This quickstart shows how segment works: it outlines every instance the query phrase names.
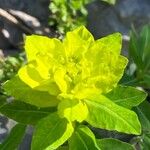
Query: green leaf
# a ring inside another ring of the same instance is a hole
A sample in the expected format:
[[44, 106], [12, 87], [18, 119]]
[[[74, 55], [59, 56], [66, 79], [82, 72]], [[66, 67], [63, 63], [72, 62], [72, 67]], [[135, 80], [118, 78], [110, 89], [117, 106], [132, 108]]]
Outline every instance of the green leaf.
[[26, 128], [26, 126], [21, 124], [17, 124], [11, 131], [7, 138], [6, 139], [0, 146], [0, 150], [16, 150], [22, 139], [24, 135]]
[[149, 150], [150, 148], [150, 134], [148, 133], [149, 134], [144, 134], [142, 138], [142, 143], [141, 144], [142, 148], [140, 149], [145, 150]]
[[25, 124], [30, 124], [35, 125], [38, 121], [44, 117], [45, 117], [51, 113], [52, 112], [56, 111], [56, 108], [55, 107], [43, 108], [39, 108], [35, 106], [28, 104], [25, 103], [20, 101], [14, 101], [10, 103], [6, 103], [6, 102], [5, 100], [5, 105], [2, 105], [0, 108], [0, 112], [6, 116], [18, 122]]
[[137, 106], [146, 99], [147, 94], [143, 91], [139, 90], [133, 87], [125, 86], [118, 85], [120, 86], [118, 86], [110, 92], [105, 95], [108, 98], [115, 103], [119, 105], [130, 109], [131, 108]]
[[134, 108], [135, 112], [137, 113], [142, 126], [143, 134], [141, 137], [141, 141], [140, 143], [142, 148], [144, 148], [141, 150], [149, 150], [150, 148], [150, 103], [147, 101], [145, 101], [138, 106], [139, 107]]
[[150, 58], [150, 26], [148, 25], [147, 25], [143, 27], [139, 35], [136, 33], [135, 29], [132, 30], [129, 44], [129, 52], [130, 56], [133, 60], [135, 63], [137, 67], [137, 72], [138, 70], [139, 76], [143, 77], [142, 76], [141, 73], [144, 73], [149, 71], [150, 63], [149, 56]]
[[143, 51], [143, 55], [142, 58], [144, 61], [144, 68], [146, 71], [149, 70], [150, 64], [150, 58], [149, 60], [150, 54], [150, 25], [145, 25], [142, 29], [141, 34], [140, 32], [139, 46], [140, 46], [139, 49]]
[[69, 140], [69, 150], [100, 150], [100, 149], [97, 144], [96, 141], [95, 137], [91, 130], [87, 127], [83, 125], [81, 125], [77, 127], [72, 136]]
[[97, 95], [99, 96], [94, 96], [90, 98], [85, 100], [86, 103], [88, 107], [89, 113], [89, 114], [86, 120], [88, 123], [94, 127], [110, 130], [116, 130], [116, 131], [130, 134], [134, 134], [139, 135], [141, 132], [141, 126], [137, 116], [136, 113], [130, 110], [120, 106], [114, 103], [106, 97], [102, 95]]
[[148, 74], [144, 74], [143, 78], [143, 82], [141, 82], [145, 85], [143, 86], [149, 88], [150, 86], [150, 75]]
[[55, 96], [50, 95], [48, 92], [40, 91], [35, 90], [31, 88], [23, 82], [20, 80], [18, 76], [15, 76], [15, 77], [8, 81], [3, 85], [4, 90], [9, 94], [7, 95], [11, 95], [13, 96], [18, 100], [23, 101], [32, 105], [34, 105], [38, 107], [43, 107], [56, 106], [58, 103], [58, 101]]
[[6, 98], [7, 100], [7, 97], [2, 95], [0, 95], [0, 108], [6, 105], [7, 103]]
[[140, 121], [142, 126], [143, 131], [147, 133], [148, 132], [150, 132], [150, 103], [147, 101], [145, 101], [137, 107], [135, 108], [134, 109], [138, 115]]
[[138, 37], [136, 31], [133, 29], [130, 34], [129, 50], [129, 56], [132, 60], [133, 58], [133, 60], [139, 69], [143, 69], [143, 63], [141, 55], [142, 56], [143, 55], [143, 51], [141, 50], [139, 50], [140, 45], [139, 47]]
[[127, 143], [120, 141], [116, 139], [108, 138], [104, 139], [98, 139], [97, 142], [98, 146], [102, 149], [100, 150], [135, 150], [133, 146]]
[[132, 68], [131, 64], [129, 70], [132, 70], [128, 72], [132, 72], [128, 74], [126, 71], [123, 76], [119, 82], [119, 84], [126, 86], [136, 86], [138, 81], [138, 79], [137, 79], [133, 76], [133, 72], [134, 73], [136, 68], [134, 67]]
[[74, 129], [73, 128], [71, 123], [66, 120], [68, 119], [62, 118], [64, 119], [59, 118], [59, 116], [58, 115], [54, 113], [40, 120], [35, 129], [35, 131], [33, 136], [32, 145], [32, 150], [54, 150], [64, 143], [64, 142], [68, 140], [72, 134]]

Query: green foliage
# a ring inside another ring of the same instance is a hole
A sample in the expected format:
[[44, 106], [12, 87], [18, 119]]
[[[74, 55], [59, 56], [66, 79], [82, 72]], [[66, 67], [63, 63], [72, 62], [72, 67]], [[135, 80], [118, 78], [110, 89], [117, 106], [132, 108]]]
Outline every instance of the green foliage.
[[137, 107], [135, 109], [139, 117], [142, 127], [142, 129], [145, 133], [150, 132], [150, 114], [149, 116], [150, 110], [150, 106], [149, 102], [145, 101]]
[[123, 107], [117, 105], [107, 98], [101, 95], [97, 96], [94, 96], [89, 99], [90, 100], [85, 100], [86, 103], [88, 107], [89, 113], [87, 118], [86, 119], [87, 122], [93, 126], [97, 128], [101, 128], [109, 130], [115, 130], [121, 132], [128, 133], [128, 134], [132, 133], [133, 134], [137, 134], [137, 135], [141, 133], [141, 128], [140, 123], [137, 116], [134, 112], [127, 109]]
[[72, 150], [101, 150], [98, 146], [94, 135], [91, 130], [87, 127], [83, 125], [81, 125], [77, 127], [72, 136], [69, 140], [69, 149]]
[[108, 138], [104, 139], [98, 139], [97, 142], [99, 146], [102, 150], [135, 150], [133, 146], [127, 143], [120, 141], [116, 139]]
[[[20, 54], [18, 55], [13, 57], [7, 56], [8, 57], [1, 56], [0, 59], [0, 84], [1, 84], [7, 80], [12, 78], [17, 72], [22, 65], [23, 65], [24, 59], [22, 54]], [[0, 94], [3, 95], [5, 94], [1, 86], [0, 87]]]
[[134, 30], [132, 30], [131, 35], [130, 45], [129, 49], [130, 57], [132, 58], [136, 65], [138, 69], [138, 71], [144, 72], [143, 71], [147, 72], [149, 70], [150, 64], [149, 56], [150, 54], [150, 43], [149, 45], [150, 37], [150, 27], [148, 24], [146, 27], [145, 25], [138, 36], [137, 32]]
[[[145, 88], [149, 88], [150, 86], [150, 50], [150, 25], [145, 25], [147, 26], [144, 26], [139, 34], [137, 32], [135, 29], [132, 30], [130, 35], [129, 52], [130, 63], [129, 68], [127, 72], [127, 76], [124, 78], [127, 78], [127, 84], [131, 82], [132, 84], [133, 85], [137, 86], [135, 85], [141, 86]], [[133, 83], [132, 81], [133, 78]]]
[[[38, 91], [33, 89], [26, 84], [21, 80], [20, 79], [18, 76], [16, 76], [14, 77], [3, 85], [3, 87], [7, 93], [7, 94], [15, 97], [16, 99], [30, 104], [33, 105], [40, 107], [56, 106], [58, 102], [58, 100], [53, 96], [48, 94], [48, 92], [42, 91]], [[15, 88], [14, 86], [15, 84]]]
[[117, 104], [126, 108], [132, 109], [130, 108], [137, 106], [146, 99], [147, 94], [143, 91], [141, 91], [133, 87], [127, 86], [123, 86], [119, 85], [110, 92], [106, 94], [106, 97], [110, 99]]
[[15, 101], [17, 100], [8, 103], [8, 102], [5, 101], [4, 98], [0, 97], [0, 104], [1, 102], [0, 108], [0, 112], [6, 116], [18, 122], [28, 125], [34, 125], [41, 119], [45, 117], [50, 113], [56, 111], [56, 108], [55, 107], [41, 108], [35, 107], [37, 106], [30, 105], [20, 101]]
[[33, 137], [32, 146], [31, 150], [43, 150], [45, 149], [54, 150], [64, 143], [64, 142], [68, 140], [72, 134], [74, 129], [73, 129], [72, 125], [67, 119], [63, 118], [61, 119], [56, 113], [52, 113], [54, 114], [51, 114], [40, 121], [39, 122], [36, 127], [35, 130], [34, 136]]
[[15, 150], [19, 147], [18, 146], [20, 143], [24, 135], [24, 134], [26, 127], [26, 126], [21, 124], [17, 124], [12, 130], [10, 134], [9, 135], [1, 145], [0, 143], [0, 149], [3, 150]]
[[[86, 20], [88, 12], [87, 11], [86, 6], [87, 4], [95, 1], [96, 0], [70, 0], [52, 0], [50, 3], [49, 8], [51, 12], [49, 21], [49, 25], [55, 28], [59, 33], [63, 34], [73, 29], [82, 25], [86, 25]], [[115, 4], [116, 0], [101, 0], [110, 4]]]
[[5, 57], [0, 58], [0, 83], [1, 83], [13, 77], [17, 72], [22, 65], [23, 63], [24, 59], [21, 53], [20, 55], [19, 55], [15, 57], [11, 57], [9, 56], [5, 58]]
[[[14, 120], [27, 124], [31, 124], [35, 126], [31, 150], [53, 150], [59, 148], [62, 144], [64, 148], [68, 147], [66, 142], [69, 141], [69, 149], [81, 149], [80, 145], [84, 149], [93, 149], [100, 150], [101, 148], [97, 145], [95, 137], [88, 127], [83, 123], [85, 122], [94, 127], [110, 130], [114, 130], [125, 133], [139, 135], [141, 132], [141, 126], [135, 112], [129, 109], [136, 106], [142, 102], [147, 94], [134, 88], [118, 86], [117, 85], [127, 64], [127, 59], [120, 55], [121, 43], [121, 36], [119, 33], [113, 34], [95, 41], [90, 32], [83, 26], [67, 33], [66, 38], [62, 41], [57, 39], [34, 35], [26, 37], [25, 47], [27, 58], [27, 64], [20, 68], [17, 75], [3, 85], [3, 87], [8, 94], [14, 96], [14, 101], [9, 104], [1, 102], [1, 106], [0, 111]], [[117, 102], [115, 102], [121, 98], [121, 102], [117, 103]], [[19, 118], [22, 113], [22, 117], [20, 120]], [[126, 104], [128, 100], [130, 104]], [[123, 89], [126, 94], [123, 94]], [[136, 100], [134, 97], [136, 94]]]
[[[129, 50], [129, 58], [130, 58], [128, 70], [127, 69], [126, 74], [123, 78], [123, 84], [135, 86], [139, 86], [143, 88], [149, 92], [150, 86], [150, 41], [150, 25], [145, 25], [141, 30], [139, 34], [134, 28], [133, 28], [130, 35]], [[145, 101], [144, 102], [135, 108], [134, 109], [138, 115], [140, 121], [142, 126], [142, 135], [134, 139], [134, 143], [137, 144], [137, 142], [140, 146], [142, 150], [146, 150], [150, 149], [150, 124], [150, 116], [149, 118], [150, 110], [150, 106], [149, 102]]]
[[56, 27], [56, 30], [63, 34], [70, 30], [75, 28], [81, 25], [85, 25], [86, 23], [87, 10], [86, 10], [85, 6], [88, 2], [90, 0], [79, 0], [81, 1], [73, 0], [70, 1], [66, 0], [52, 0], [49, 7], [51, 11], [52, 14], [51, 14], [49, 22], [49, 25], [52, 26]]
[[134, 109], [138, 115], [140, 121], [142, 126], [142, 135], [136, 139], [135, 138], [135, 142], [137, 142], [140, 146], [142, 150], [149, 150], [150, 148], [150, 114], [149, 116], [150, 112], [150, 106], [149, 102], [145, 101], [142, 103], [137, 107], [135, 108]]
[[141, 141], [142, 141], [140, 144], [142, 150], [149, 150], [150, 148], [150, 133], [146, 133], [141, 137]]

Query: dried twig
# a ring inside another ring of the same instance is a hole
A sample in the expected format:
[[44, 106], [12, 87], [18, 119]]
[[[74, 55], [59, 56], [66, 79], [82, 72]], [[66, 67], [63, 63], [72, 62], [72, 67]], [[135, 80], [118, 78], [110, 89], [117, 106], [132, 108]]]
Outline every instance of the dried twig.
[[24, 32], [29, 34], [33, 34], [33, 31], [23, 24], [17, 20], [17, 18], [5, 10], [1, 8], [0, 9], [0, 16], [2, 17], [11, 23], [14, 24], [24, 31]]

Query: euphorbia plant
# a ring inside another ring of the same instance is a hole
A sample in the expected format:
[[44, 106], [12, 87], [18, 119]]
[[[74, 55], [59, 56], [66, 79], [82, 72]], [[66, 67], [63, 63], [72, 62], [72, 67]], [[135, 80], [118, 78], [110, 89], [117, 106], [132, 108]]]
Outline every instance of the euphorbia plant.
[[[131, 108], [140, 104], [145, 99], [146, 95], [143, 91], [139, 91], [135, 88], [116, 85], [122, 76], [128, 60], [123, 56], [120, 55], [121, 43], [121, 35], [116, 33], [95, 41], [93, 37], [85, 27], [81, 26], [73, 31], [67, 33], [66, 37], [62, 42], [57, 39], [34, 35], [26, 37], [25, 43], [25, 47], [27, 58], [27, 64], [21, 68], [16, 76], [12, 79], [6, 82], [3, 87], [8, 94], [14, 96], [16, 100], [14, 102], [11, 106], [3, 106], [0, 110], [2, 113], [21, 123], [35, 125], [31, 149], [34, 150], [53, 150], [58, 148], [64, 144], [69, 150], [98, 150], [103, 149], [102, 141], [96, 140], [95, 136], [87, 125], [87, 123], [93, 127], [116, 131], [131, 134], [139, 135], [141, 132], [141, 127], [136, 113], [131, 110]], [[7, 112], [8, 108], [12, 108], [17, 106], [17, 109], [23, 109], [28, 112], [27, 114], [21, 112], [23, 119], [19, 118], [17, 112], [17, 115]], [[131, 145], [126, 145], [129, 149], [133, 149]], [[107, 140], [103, 142], [107, 143]]]

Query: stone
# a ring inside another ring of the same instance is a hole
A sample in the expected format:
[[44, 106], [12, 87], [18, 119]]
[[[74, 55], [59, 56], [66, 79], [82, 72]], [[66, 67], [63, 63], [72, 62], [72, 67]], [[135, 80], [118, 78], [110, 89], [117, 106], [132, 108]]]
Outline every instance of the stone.
[[89, 11], [88, 18], [88, 26], [89, 30], [93, 33], [96, 38], [98, 38], [114, 32], [120, 32], [124, 35], [128, 35], [131, 28], [131, 25], [134, 24], [136, 28], [139, 28], [146, 24], [150, 23], [150, 1], [148, 0], [118, 0], [116, 4], [114, 6], [112, 5], [108, 5], [107, 3], [101, 2], [98, 0], [97, 1], [89, 5], [88, 6], [88, 13]]
[[24, 12], [39, 19], [40, 21], [41, 22], [45, 24], [48, 22], [49, 13], [49, 9], [48, 7], [50, 0], [23, 0], [25, 1], [19, 0], [0, 0], [0, 8], [2, 8], [6, 10], [10, 9], [23, 11]]
[[49, 14], [50, 14], [48, 6], [50, 1], [48, 0], [27, 0], [23, 1], [17, 0], [1, 0], [0, 3], [0, 49], [15, 49], [22, 48], [23, 43], [24, 35], [33, 34], [39, 34], [43, 35], [52, 36], [52, 31], [48, 28], [48, 24]]

